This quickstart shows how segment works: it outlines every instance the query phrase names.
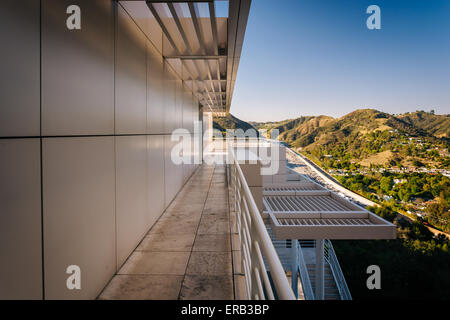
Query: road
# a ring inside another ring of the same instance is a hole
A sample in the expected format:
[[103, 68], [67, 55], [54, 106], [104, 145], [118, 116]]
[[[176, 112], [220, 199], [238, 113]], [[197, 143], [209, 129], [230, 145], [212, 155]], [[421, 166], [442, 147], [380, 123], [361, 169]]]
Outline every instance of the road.
[[296, 153], [289, 148], [286, 148], [287, 151], [286, 156], [288, 160], [288, 167], [292, 169], [301, 174], [304, 174], [327, 188], [332, 190], [339, 194], [345, 198], [359, 205], [364, 207], [369, 206], [378, 206], [378, 204], [355, 193], [348, 189], [343, 186], [327, 173], [308, 159]]

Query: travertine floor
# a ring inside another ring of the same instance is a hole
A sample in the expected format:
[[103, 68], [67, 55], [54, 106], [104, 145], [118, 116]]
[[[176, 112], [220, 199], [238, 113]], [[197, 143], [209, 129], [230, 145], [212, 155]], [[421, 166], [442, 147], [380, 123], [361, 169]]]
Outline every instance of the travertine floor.
[[191, 178], [157, 222], [100, 295], [98, 299], [234, 299], [230, 234], [230, 226], [228, 197], [226, 181], [226, 170], [224, 166], [211, 166], [203, 165]]

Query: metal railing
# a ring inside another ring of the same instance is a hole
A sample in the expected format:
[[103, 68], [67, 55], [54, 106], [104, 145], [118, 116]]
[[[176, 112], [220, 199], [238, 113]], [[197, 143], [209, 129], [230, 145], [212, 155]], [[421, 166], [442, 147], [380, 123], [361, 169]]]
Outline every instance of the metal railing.
[[239, 234], [241, 257], [241, 266], [244, 273], [247, 293], [248, 298], [258, 300], [271, 299], [294, 300], [295, 296], [287, 278], [287, 277], [267, 230], [235, 155], [233, 146], [229, 143], [228, 148], [229, 162], [229, 181], [231, 189], [233, 206], [236, 216], [237, 229]]
[[[331, 269], [341, 300], [353, 300], [351, 295], [337, 257], [332, 244], [331, 240], [324, 240], [324, 259], [329, 265]], [[315, 248], [316, 244], [315, 240], [300, 240], [299, 245], [304, 248]]]
[[302, 285], [303, 293], [306, 301], [307, 300], [314, 300], [315, 298], [314, 293], [309, 275], [305, 261], [305, 258], [304, 258], [302, 249], [298, 240], [296, 242], [298, 255], [297, 259], [298, 267], [297, 265], [298, 270], [298, 274], [299, 274]]
[[353, 300], [349, 290], [344, 276], [338, 260], [336, 255], [332, 244], [330, 240], [324, 240], [324, 255], [325, 259], [329, 264], [339, 292], [341, 300]]
[[266, 225], [267, 230], [284, 269], [291, 272], [291, 286], [297, 299], [300, 295], [298, 285], [298, 281], [300, 280], [304, 300], [313, 300], [315, 299], [313, 290], [302, 249], [298, 240], [276, 240], [274, 236], [270, 225]]

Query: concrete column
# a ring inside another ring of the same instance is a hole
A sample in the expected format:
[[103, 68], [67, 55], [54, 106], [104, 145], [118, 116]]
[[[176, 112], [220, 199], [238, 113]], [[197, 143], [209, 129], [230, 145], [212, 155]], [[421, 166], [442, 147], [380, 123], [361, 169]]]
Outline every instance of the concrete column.
[[322, 239], [318, 239], [320, 240], [316, 240], [316, 257], [315, 280], [315, 296], [316, 300], [324, 300], [324, 240]]

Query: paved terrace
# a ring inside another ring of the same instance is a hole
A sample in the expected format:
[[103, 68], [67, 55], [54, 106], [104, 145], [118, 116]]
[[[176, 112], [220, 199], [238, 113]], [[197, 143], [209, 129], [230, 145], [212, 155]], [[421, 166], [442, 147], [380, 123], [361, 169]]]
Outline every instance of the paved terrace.
[[235, 299], [234, 288], [231, 247], [230, 219], [225, 166], [212, 166], [202, 165], [185, 185], [171, 204], [99, 296], [100, 299]]

